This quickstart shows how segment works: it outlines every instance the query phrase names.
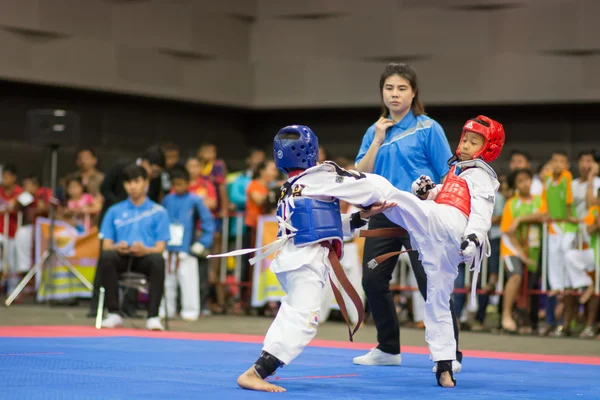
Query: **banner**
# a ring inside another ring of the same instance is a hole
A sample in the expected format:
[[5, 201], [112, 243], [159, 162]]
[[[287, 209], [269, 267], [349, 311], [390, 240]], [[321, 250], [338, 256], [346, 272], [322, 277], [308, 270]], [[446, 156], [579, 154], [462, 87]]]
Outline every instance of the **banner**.
[[[274, 257], [274, 253], [255, 265], [253, 273], [252, 298], [252, 307], [259, 307], [263, 306], [270, 301], [280, 301], [285, 294], [275, 274], [271, 271], [269, 267]], [[361, 282], [362, 272], [361, 262], [364, 242], [364, 238], [355, 238], [354, 244], [357, 246], [345, 246], [345, 255], [342, 263], [349, 279], [364, 300]], [[275, 216], [260, 216], [257, 225], [255, 248], [260, 248], [276, 240], [277, 239], [278, 223]], [[340, 310], [336, 302], [332, 291], [329, 296], [331, 299], [331, 309]], [[327, 283], [325, 290], [331, 291], [329, 283]]]
[[[55, 221], [54, 232], [54, 240], [56, 244], [56, 252], [63, 257], [91, 283], [93, 282], [100, 248], [100, 242], [97, 228], [93, 228], [85, 233], [81, 234], [73, 227], [62, 221]], [[83, 285], [69, 270], [59, 257], [53, 256], [42, 268], [36, 277], [37, 301], [52, 300], [61, 300], [78, 297], [83, 298], [91, 298], [92, 292]], [[50, 226], [50, 219], [38, 217], [36, 221], [35, 232], [35, 264], [39, 263], [45, 257], [49, 242]]]
[[[285, 294], [276, 276], [270, 269], [270, 264], [274, 258], [274, 253], [254, 265], [252, 291], [252, 307], [261, 307], [270, 301], [279, 301]], [[256, 234], [256, 243], [255, 247], [259, 248], [276, 240], [277, 239], [278, 223], [275, 216], [260, 216], [258, 220]]]

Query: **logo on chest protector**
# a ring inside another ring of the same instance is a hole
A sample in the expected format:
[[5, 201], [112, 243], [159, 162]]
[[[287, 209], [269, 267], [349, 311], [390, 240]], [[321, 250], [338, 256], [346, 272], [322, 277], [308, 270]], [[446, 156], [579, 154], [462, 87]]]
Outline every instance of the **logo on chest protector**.
[[316, 329], [318, 328], [319, 318], [319, 314], [320, 313], [312, 311], [314, 312], [310, 312], [309, 316], [309, 320], [308, 322], [309, 326]]

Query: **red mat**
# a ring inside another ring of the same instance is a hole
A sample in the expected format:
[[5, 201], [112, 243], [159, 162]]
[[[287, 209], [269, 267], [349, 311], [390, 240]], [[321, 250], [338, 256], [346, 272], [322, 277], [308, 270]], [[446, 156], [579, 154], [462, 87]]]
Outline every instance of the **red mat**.
[[[121, 328], [117, 329], [106, 329], [98, 330], [90, 326], [13, 326], [9, 327], [0, 327], [0, 337], [40, 338], [49, 337], [135, 337], [192, 340], [231, 342], [242, 343], [262, 343], [264, 336], [220, 333], [198, 333], [169, 331], [163, 332]], [[490, 358], [508, 360], [594, 365], [600, 366], [600, 357], [584, 356], [554, 355], [484, 351], [476, 350], [463, 350], [465, 357], [484, 358]], [[356, 343], [344, 341], [337, 341], [314, 339], [309, 346], [318, 347], [363, 350], [369, 350], [375, 345], [371, 343]], [[421, 354], [429, 354], [428, 348], [424, 346], [402, 346], [402, 351], [406, 353]]]

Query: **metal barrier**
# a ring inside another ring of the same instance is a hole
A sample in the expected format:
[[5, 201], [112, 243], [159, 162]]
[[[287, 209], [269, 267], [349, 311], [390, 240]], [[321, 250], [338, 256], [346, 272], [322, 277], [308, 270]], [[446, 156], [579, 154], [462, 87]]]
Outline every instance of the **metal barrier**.
[[[223, 252], [242, 249], [243, 242], [244, 212], [235, 212], [223, 219], [221, 244]], [[548, 294], [548, 254], [549, 222], [543, 222], [542, 227], [541, 260], [541, 290], [528, 289], [527, 294]], [[417, 291], [418, 287], [407, 286], [406, 278], [408, 265], [400, 261], [399, 270], [400, 277], [398, 285], [390, 285], [390, 289], [396, 291]], [[503, 294], [505, 275], [505, 261], [501, 256], [499, 262], [498, 282], [496, 290], [491, 292], [486, 289], [476, 289], [478, 294]], [[252, 282], [241, 282], [242, 256], [235, 256], [235, 284], [239, 286], [251, 286]], [[489, 258], [483, 257], [480, 276], [482, 288], [487, 286], [489, 278]], [[470, 290], [471, 282], [471, 272], [467, 267], [464, 276], [464, 288], [454, 288], [454, 293], [466, 293]], [[227, 282], [227, 258], [220, 258], [220, 284], [232, 284]], [[229, 249], [229, 229], [231, 216], [236, 218], [236, 224], [234, 244], [234, 249]], [[597, 237], [595, 256], [596, 277], [600, 277], [600, 232]], [[576, 248], [583, 249], [584, 236], [581, 225], [577, 234], [577, 243]], [[595, 294], [600, 296], [600, 279], [596, 278], [595, 283]], [[563, 264], [561, 274], [564, 282], [566, 266]], [[565, 222], [563, 221], [551, 221], [555, 222]]]

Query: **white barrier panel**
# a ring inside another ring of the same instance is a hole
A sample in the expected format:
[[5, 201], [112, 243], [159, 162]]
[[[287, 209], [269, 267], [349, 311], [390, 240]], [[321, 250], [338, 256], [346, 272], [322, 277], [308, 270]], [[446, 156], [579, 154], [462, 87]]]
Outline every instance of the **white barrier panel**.
[[594, 259], [596, 260], [596, 289], [595, 291], [597, 295], [600, 294], [600, 233], [596, 233], [596, 248], [593, 250], [596, 250], [594, 255], [595, 255]]
[[[228, 244], [229, 222], [229, 217], [227, 216], [223, 218], [221, 236], [221, 253], [228, 253]], [[220, 257], [220, 282], [225, 284], [226, 279], [227, 267], [227, 263], [228, 257]]]
[[541, 278], [542, 282], [541, 285], [542, 291], [547, 291], [548, 257], [548, 223], [544, 221], [542, 231], [542, 269]]
[[[244, 213], [242, 212], [236, 212], [236, 229], [235, 246], [235, 250], [240, 250], [243, 245], [243, 235]], [[235, 277], [237, 283], [241, 282], [242, 255], [238, 255], [235, 259], [236, 260], [235, 265]]]

